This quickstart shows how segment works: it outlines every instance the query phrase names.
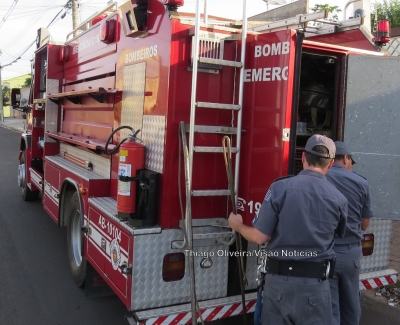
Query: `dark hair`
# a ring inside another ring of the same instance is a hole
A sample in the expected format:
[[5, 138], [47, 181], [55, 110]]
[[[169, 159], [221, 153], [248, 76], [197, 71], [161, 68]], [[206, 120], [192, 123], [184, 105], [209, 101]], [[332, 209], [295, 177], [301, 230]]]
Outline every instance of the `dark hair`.
[[344, 155], [336, 155], [335, 158], [335, 160], [340, 161], [342, 161], [344, 159]]
[[[305, 156], [307, 163], [311, 166], [323, 168], [327, 167], [330, 162], [331, 162], [332, 158], [327, 158], [318, 156], [306, 151], [305, 152]], [[313, 151], [324, 154], [329, 154], [329, 150], [324, 146], [320, 145], [317, 145], [312, 148]]]

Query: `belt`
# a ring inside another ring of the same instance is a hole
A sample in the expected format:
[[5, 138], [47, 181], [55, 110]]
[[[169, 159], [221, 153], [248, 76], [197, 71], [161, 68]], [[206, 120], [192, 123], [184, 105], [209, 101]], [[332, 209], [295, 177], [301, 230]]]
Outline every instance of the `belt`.
[[331, 261], [326, 260], [326, 261], [317, 262], [305, 261], [281, 260], [274, 259], [269, 257], [266, 262], [266, 273], [271, 274], [289, 276], [300, 277], [315, 278], [319, 278], [325, 280], [331, 272]]
[[334, 247], [360, 247], [361, 245], [361, 243], [359, 242], [352, 242], [354, 243], [342, 244], [334, 244]]

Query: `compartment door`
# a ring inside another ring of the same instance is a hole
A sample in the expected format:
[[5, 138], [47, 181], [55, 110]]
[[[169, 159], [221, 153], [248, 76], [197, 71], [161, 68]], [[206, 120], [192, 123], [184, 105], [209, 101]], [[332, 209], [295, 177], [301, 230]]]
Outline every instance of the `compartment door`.
[[45, 162], [44, 171], [45, 180], [44, 181], [44, 193], [43, 202], [44, 208], [55, 222], [58, 223], [59, 194], [60, 178], [60, 170], [47, 162]]
[[130, 306], [131, 274], [122, 274], [123, 267], [129, 265], [129, 257], [131, 241], [130, 235], [123, 231], [121, 225], [113, 221], [107, 216], [102, 215], [96, 210], [91, 207], [89, 209], [89, 217], [90, 231], [87, 237], [87, 258], [92, 263], [95, 268], [103, 277], [106, 282], [119, 297], [126, 306]]
[[344, 139], [354, 154], [357, 163], [353, 166], [355, 171], [368, 179], [370, 187], [374, 214], [376, 218], [400, 220], [400, 200], [400, 147], [400, 112], [399, 108], [400, 98], [400, 80], [399, 76], [400, 66], [400, 57], [382, 57], [351, 55], [348, 58], [348, 67], [345, 110], [344, 115]]
[[298, 75], [295, 71], [296, 45], [301, 46], [301, 40], [298, 41], [295, 30], [286, 30], [258, 35], [249, 35], [247, 41], [244, 80], [243, 127], [240, 162], [240, 177], [238, 207], [238, 212], [242, 214], [246, 224], [249, 224], [260, 207], [264, 197], [271, 183], [277, 178], [288, 174], [291, 143], [290, 131], [292, 126], [293, 102], [293, 97], [295, 80]]

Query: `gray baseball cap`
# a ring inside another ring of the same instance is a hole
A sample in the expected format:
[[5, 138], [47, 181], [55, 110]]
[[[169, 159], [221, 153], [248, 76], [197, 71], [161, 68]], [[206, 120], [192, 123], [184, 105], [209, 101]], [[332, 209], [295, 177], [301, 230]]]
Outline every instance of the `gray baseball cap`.
[[356, 163], [352, 156], [353, 156], [352, 152], [349, 149], [345, 143], [340, 141], [335, 141], [336, 151], [336, 155], [339, 156], [349, 155], [351, 157], [353, 164]]
[[[311, 136], [308, 140], [305, 147], [305, 151], [306, 151], [313, 154], [317, 156], [328, 158], [334, 158], [335, 156], [336, 148], [335, 144], [332, 139], [329, 138], [324, 135], [314, 134], [316, 135]], [[327, 148], [329, 153], [327, 154], [320, 153], [312, 150], [316, 145], [321, 145]]]

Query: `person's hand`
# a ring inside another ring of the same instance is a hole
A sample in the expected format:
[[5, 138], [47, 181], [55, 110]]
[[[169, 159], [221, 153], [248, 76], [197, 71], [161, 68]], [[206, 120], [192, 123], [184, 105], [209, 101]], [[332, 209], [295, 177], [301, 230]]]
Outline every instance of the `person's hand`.
[[228, 220], [229, 221], [229, 225], [233, 230], [237, 231], [238, 228], [243, 224], [243, 220], [241, 215], [239, 214], [235, 214], [231, 213]]

